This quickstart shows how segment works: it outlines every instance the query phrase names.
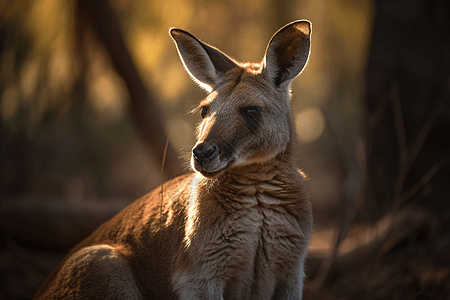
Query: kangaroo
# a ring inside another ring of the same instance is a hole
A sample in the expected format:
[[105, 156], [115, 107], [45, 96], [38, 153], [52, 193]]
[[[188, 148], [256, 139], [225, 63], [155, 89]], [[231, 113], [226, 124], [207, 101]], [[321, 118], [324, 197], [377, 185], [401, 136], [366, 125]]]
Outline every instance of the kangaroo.
[[312, 230], [312, 210], [305, 177], [295, 166], [296, 132], [290, 108], [290, 88], [292, 80], [301, 73], [309, 58], [311, 27], [310, 21], [300, 20], [288, 24], [275, 33], [268, 44], [262, 63], [239, 63], [213, 47], [202, 42], [188, 32], [172, 27], [169, 33], [175, 43], [182, 62], [187, 72], [208, 94], [197, 109], [203, 119], [197, 129], [197, 141], [192, 151], [191, 166], [195, 172], [177, 177], [137, 200], [99, 228], [72, 250], [46, 280], [36, 294], [36, 299], [302, 299], [304, 262]]

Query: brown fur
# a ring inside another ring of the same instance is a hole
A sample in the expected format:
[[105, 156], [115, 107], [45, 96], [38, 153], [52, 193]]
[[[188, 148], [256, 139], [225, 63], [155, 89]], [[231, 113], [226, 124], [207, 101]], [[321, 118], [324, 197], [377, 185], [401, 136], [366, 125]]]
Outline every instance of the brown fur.
[[[133, 203], [115, 217], [98, 228], [93, 234], [72, 250], [47, 279], [36, 294], [36, 299], [302, 299], [303, 265], [312, 229], [312, 213], [304, 176], [294, 167], [295, 133], [289, 106], [290, 81], [301, 72], [308, 58], [310, 27], [309, 22], [299, 21], [287, 25], [272, 38], [262, 64], [239, 64], [212, 47], [202, 43], [186, 32], [176, 29], [171, 30], [184, 65], [192, 76], [211, 92], [200, 104], [199, 109], [205, 109], [205, 117], [198, 130], [198, 139], [192, 159], [192, 165], [196, 173], [181, 176], [164, 184], [162, 214], [160, 210], [161, 187]], [[244, 115], [247, 107], [259, 107], [260, 115], [252, 119]]]

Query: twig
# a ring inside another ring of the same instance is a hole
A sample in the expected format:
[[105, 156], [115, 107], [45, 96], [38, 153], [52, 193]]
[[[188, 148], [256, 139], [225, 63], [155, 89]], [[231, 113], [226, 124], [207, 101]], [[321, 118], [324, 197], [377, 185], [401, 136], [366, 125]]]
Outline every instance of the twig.
[[[393, 106], [394, 120], [398, 140], [399, 154], [399, 167], [392, 202], [393, 204], [392, 211], [397, 212], [403, 204], [421, 190], [448, 161], [448, 159], [444, 159], [432, 166], [430, 170], [426, 173], [410, 188], [406, 192], [402, 194], [405, 180], [407, 175], [415, 161], [439, 115], [441, 112], [446, 99], [448, 99], [450, 90], [450, 77], [437, 102], [432, 109], [413, 143], [410, 152], [406, 148], [406, 139], [404, 131], [404, 126], [398, 94], [394, 95], [392, 105]], [[383, 244], [377, 256], [377, 261], [384, 254], [391, 243], [388, 243], [388, 237], [392, 235], [394, 228], [391, 227], [385, 235]], [[430, 193], [427, 189], [424, 193]]]
[[449, 98], [450, 94], [450, 76], [447, 80], [447, 83], [444, 88], [440, 95], [436, 104], [432, 109], [417, 136], [409, 152], [408, 159], [408, 169], [410, 169], [415, 161], [426, 140], [428, 137], [431, 130], [438, 118], [440, 113], [442, 113], [443, 108], [445, 103]]
[[406, 137], [404, 125], [403, 114], [401, 108], [400, 98], [399, 93], [399, 88], [397, 85], [396, 88], [392, 89], [391, 97], [393, 113], [394, 124], [397, 137], [398, 155], [398, 172], [394, 189], [394, 199], [399, 198], [402, 192], [403, 187], [406, 176], [408, 172], [407, 165], [408, 158]]
[[373, 129], [375, 127], [384, 111], [385, 111], [391, 99], [390, 96], [392, 94], [392, 90], [396, 87], [395, 86], [394, 84], [387, 93], [383, 96], [382, 96], [378, 102], [378, 104], [375, 108], [371, 115], [368, 117], [369, 121], [368, 122], [369, 128]]
[[337, 236], [335, 245], [331, 253], [323, 259], [317, 271], [313, 281], [311, 284], [310, 293], [310, 298], [315, 299], [318, 295], [320, 289], [324, 283], [329, 274], [334, 261], [337, 256], [337, 251], [339, 243], [340, 243], [339, 238], [340, 235], [338, 229], [334, 235]]
[[446, 164], [448, 164], [449, 160], [448, 158], [444, 158], [437, 163], [432, 166], [418, 181], [405, 192], [398, 198], [395, 201], [395, 207], [399, 207], [406, 202], [406, 200], [410, 199], [429, 183], [436, 173], [440, 171]]
[[316, 298], [320, 289], [329, 276], [332, 271], [332, 268], [336, 259], [338, 256], [338, 251], [341, 244], [346, 238], [348, 234], [356, 216], [356, 209], [355, 207], [347, 213], [342, 225], [339, 230], [337, 230], [335, 234], [336, 238], [335, 244], [331, 253], [331, 254], [326, 257], [325, 258], [320, 266], [314, 279], [310, 293], [312, 299]]
[[167, 137], [167, 138], [163, 154], [163, 157], [161, 165], [161, 189], [161, 193], [160, 212], [160, 219], [159, 238], [159, 245], [161, 248], [161, 241], [162, 223], [163, 203], [164, 201], [164, 187], [163, 189], [164, 183], [164, 177], [163, 179], [164, 172], [164, 168], [166, 156], [167, 151], [169, 143], [169, 137]]
[[[338, 272], [343, 273], [350, 272], [361, 266], [361, 263], [369, 261], [379, 252], [385, 253], [388, 251], [400, 241], [420, 229], [430, 225], [430, 216], [426, 211], [416, 208], [407, 208], [397, 212], [390, 212], [363, 233], [354, 238], [360, 242], [357, 244], [348, 239], [342, 241], [343, 246], [349, 240], [349, 247], [340, 251], [332, 260], [328, 258], [324, 258], [322, 264], [319, 269], [332, 262], [324, 279], [324, 283]], [[319, 280], [315, 279], [312, 283], [308, 293], [309, 299], [313, 299], [318, 296], [320, 291]], [[319, 271], [311, 270], [309, 271], [317, 274], [316, 279], [319, 275]], [[378, 255], [379, 260], [383, 255]], [[397, 229], [391, 232], [391, 228]], [[368, 267], [365, 263], [364, 267]]]
[[[400, 147], [403, 147], [404, 129], [403, 134], [399, 132], [403, 126], [403, 120], [401, 113], [400, 107], [397, 107], [397, 101], [393, 101], [394, 115], [394, 121], [396, 125], [399, 148], [399, 169], [393, 197], [394, 210], [399, 209], [401, 205], [407, 200], [406, 196], [410, 195], [411, 193], [415, 194], [414, 190], [418, 187], [415, 185], [402, 195], [403, 185], [407, 175], [417, 158], [430, 132], [443, 108], [445, 101], [449, 98], [450, 90], [450, 78], [448, 78], [447, 82], [437, 102], [432, 109], [412, 145], [410, 151], [405, 150], [403, 154], [400, 151]], [[441, 161], [435, 165], [424, 175], [425, 179], [432, 173], [431, 177], [447, 162]], [[429, 177], [428, 181], [432, 179]]]

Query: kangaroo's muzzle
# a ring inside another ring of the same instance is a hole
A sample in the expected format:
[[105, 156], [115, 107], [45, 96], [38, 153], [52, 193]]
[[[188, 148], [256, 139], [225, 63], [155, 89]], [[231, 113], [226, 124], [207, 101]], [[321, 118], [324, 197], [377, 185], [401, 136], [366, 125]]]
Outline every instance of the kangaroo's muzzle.
[[219, 144], [213, 143], [203, 141], [197, 144], [192, 150], [191, 164], [193, 169], [206, 177], [210, 178], [214, 177], [232, 165], [234, 161], [231, 156], [231, 151], [227, 151], [222, 148]]
[[215, 144], [208, 144], [203, 142], [194, 147], [192, 151], [195, 160], [201, 163], [205, 161], [214, 159], [218, 154], [218, 146]]

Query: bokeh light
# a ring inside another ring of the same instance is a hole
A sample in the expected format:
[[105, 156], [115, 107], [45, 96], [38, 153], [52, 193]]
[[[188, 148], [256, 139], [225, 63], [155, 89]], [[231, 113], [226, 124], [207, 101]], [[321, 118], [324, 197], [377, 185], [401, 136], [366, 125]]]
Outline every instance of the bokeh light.
[[297, 113], [295, 120], [297, 134], [301, 142], [307, 143], [312, 142], [316, 140], [323, 134], [325, 127], [325, 119], [323, 113], [316, 107], [310, 107], [304, 109]]

